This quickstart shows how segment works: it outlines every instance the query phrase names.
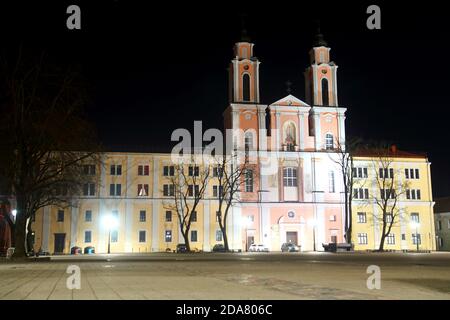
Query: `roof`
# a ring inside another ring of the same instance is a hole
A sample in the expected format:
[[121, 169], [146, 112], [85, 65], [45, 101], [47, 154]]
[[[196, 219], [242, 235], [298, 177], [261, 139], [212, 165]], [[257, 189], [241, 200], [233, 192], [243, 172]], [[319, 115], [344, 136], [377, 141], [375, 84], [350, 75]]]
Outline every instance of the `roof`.
[[390, 150], [382, 150], [370, 148], [358, 149], [360, 150], [355, 151], [353, 155], [356, 157], [380, 157], [378, 156], [397, 158], [427, 158], [427, 154], [422, 152], [411, 152], [407, 151], [399, 150], [395, 147], [392, 147], [388, 149]]
[[437, 213], [441, 213], [450, 212], [450, 196], [448, 197], [439, 198], [435, 199], [434, 212]]

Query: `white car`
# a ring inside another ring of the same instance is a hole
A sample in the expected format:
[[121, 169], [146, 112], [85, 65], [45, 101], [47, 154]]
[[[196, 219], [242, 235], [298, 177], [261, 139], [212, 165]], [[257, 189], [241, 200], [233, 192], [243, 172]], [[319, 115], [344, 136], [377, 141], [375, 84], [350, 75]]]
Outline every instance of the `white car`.
[[251, 246], [250, 244], [249, 251], [252, 252], [269, 252], [269, 251], [268, 247], [267, 247], [262, 244], [252, 244]]

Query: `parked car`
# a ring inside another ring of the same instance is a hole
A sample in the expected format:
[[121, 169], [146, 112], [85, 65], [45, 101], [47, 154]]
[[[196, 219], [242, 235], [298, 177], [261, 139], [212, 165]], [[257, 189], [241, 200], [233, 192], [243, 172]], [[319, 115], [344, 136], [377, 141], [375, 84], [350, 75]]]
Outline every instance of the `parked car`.
[[84, 254], [94, 254], [95, 252], [95, 247], [91, 246], [87, 246], [89, 247], [85, 247], [84, 250]]
[[187, 246], [184, 244], [178, 244], [176, 248], [176, 252], [179, 253], [186, 253], [187, 251]]
[[268, 247], [267, 247], [262, 244], [253, 244], [249, 247], [249, 251], [252, 252], [269, 252], [269, 251]]
[[301, 247], [293, 243], [283, 243], [281, 247], [281, 251], [284, 252], [299, 252]]
[[223, 244], [218, 244], [214, 245], [214, 246], [212, 251], [215, 252], [225, 252], [225, 248]]
[[75, 246], [71, 248], [71, 252], [69, 252], [73, 255], [83, 254], [82, 253], [82, 248], [77, 246]]

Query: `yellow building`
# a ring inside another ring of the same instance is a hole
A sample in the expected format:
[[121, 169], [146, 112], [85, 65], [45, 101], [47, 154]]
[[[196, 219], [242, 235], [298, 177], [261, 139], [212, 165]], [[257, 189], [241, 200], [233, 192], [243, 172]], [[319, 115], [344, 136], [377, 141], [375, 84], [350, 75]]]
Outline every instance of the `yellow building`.
[[[382, 180], [384, 171], [380, 172], [381, 167], [388, 169], [386, 176], [389, 180], [393, 174], [397, 198], [396, 208], [393, 212], [394, 220], [390, 234], [386, 237], [384, 250], [417, 250], [417, 243], [420, 250], [436, 250], [436, 241], [434, 227], [433, 201], [432, 196], [430, 168], [430, 163], [426, 156], [399, 151], [394, 149], [387, 158], [381, 160], [373, 155], [362, 155], [355, 157], [353, 176], [355, 180], [352, 210], [352, 240], [355, 245], [355, 250], [375, 250], [379, 248], [382, 231], [382, 208], [377, 204], [377, 200], [382, 200], [380, 184], [378, 182]], [[388, 166], [382, 165], [388, 162]], [[392, 219], [389, 215], [387, 220]]]
[[[347, 108], [338, 103], [337, 66], [331, 59], [330, 48], [319, 33], [310, 52], [310, 65], [305, 69], [306, 102], [290, 94], [271, 104], [263, 104], [260, 100], [260, 63], [254, 52], [254, 44], [246, 40], [236, 43], [229, 70], [229, 104], [224, 113], [224, 128], [233, 132], [227, 141], [232, 145], [232, 153], [255, 161], [255, 165], [240, 192], [241, 200], [233, 206], [227, 224], [227, 231], [230, 249], [245, 250], [253, 243], [272, 251], [280, 251], [284, 244], [296, 244], [304, 251], [323, 251], [326, 243], [344, 243], [345, 226], [344, 189], [341, 171], [337, 163], [338, 158], [337, 147], [346, 145], [345, 124]], [[56, 253], [68, 253], [73, 246], [85, 247], [93, 246], [99, 254], [106, 252], [111, 238], [111, 252], [149, 252], [173, 250], [184, 241], [180, 233], [177, 214], [164, 204], [171, 200], [170, 176], [174, 173], [170, 154], [109, 152], [105, 156], [102, 166], [88, 166], [86, 172], [96, 177], [95, 183], [85, 185], [82, 195], [71, 208], [47, 207], [36, 215], [35, 229], [35, 249]], [[398, 206], [399, 217], [386, 241], [385, 250], [416, 250], [416, 239], [420, 239], [419, 249], [434, 250], [435, 244], [430, 169], [430, 164], [425, 156], [394, 151], [391, 168], [395, 173], [396, 183], [409, 186], [400, 196]], [[380, 210], [373, 201], [381, 194], [375, 178], [379, 168], [372, 155], [361, 155], [355, 158], [356, 195], [353, 200], [353, 240], [356, 250], [376, 250], [380, 241]], [[204, 196], [199, 205], [189, 236], [192, 249], [207, 251], [223, 241], [216, 217], [218, 201], [214, 194], [214, 177], [210, 182]], [[110, 234], [102, 219], [109, 215], [116, 215], [119, 224]], [[418, 224], [412, 229], [411, 220]]]

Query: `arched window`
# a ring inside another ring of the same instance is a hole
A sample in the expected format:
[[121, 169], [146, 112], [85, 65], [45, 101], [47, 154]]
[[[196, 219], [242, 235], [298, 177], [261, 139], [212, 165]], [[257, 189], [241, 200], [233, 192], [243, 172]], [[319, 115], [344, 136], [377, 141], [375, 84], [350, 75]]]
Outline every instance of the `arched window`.
[[328, 80], [325, 78], [323, 78], [322, 81], [322, 105], [327, 106], [329, 105], [329, 97], [328, 84]]
[[244, 74], [243, 77], [243, 101], [250, 101], [250, 78], [249, 74]]
[[285, 142], [287, 150], [288, 151], [295, 151], [296, 139], [296, 128], [294, 124], [295, 123], [289, 122], [285, 127]]
[[325, 142], [326, 150], [332, 150], [334, 147], [333, 135], [329, 133], [327, 134], [326, 135]]

